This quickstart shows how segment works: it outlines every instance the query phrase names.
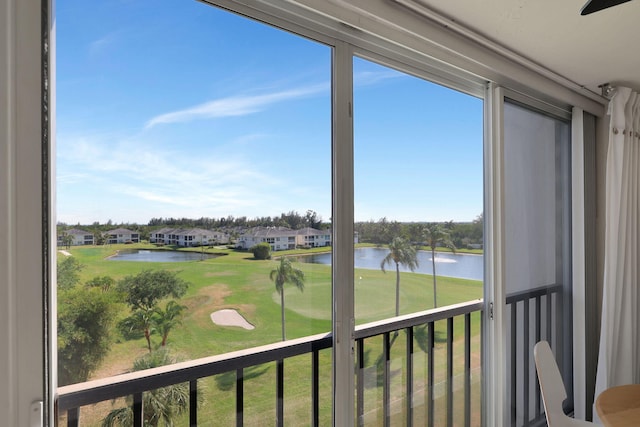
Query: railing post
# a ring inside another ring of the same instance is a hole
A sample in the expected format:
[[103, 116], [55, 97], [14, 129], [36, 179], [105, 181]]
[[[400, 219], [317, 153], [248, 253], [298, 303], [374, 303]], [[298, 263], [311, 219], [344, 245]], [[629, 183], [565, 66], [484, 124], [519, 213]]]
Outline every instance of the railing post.
[[428, 381], [427, 399], [428, 401], [428, 427], [433, 427], [434, 425], [435, 414], [434, 399], [434, 348], [435, 344], [434, 333], [435, 333], [434, 322], [428, 322], [428, 348], [427, 346], [428, 353], [428, 375], [427, 373]]
[[552, 340], [552, 294], [550, 293], [545, 296], [546, 302], [546, 339], [551, 345], [553, 341]]
[[447, 427], [453, 427], [453, 383], [454, 379], [453, 368], [453, 317], [449, 317], [447, 321], [447, 383], [446, 387]]
[[406, 381], [406, 427], [412, 427], [413, 423], [413, 354], [414, 350], [413, 339], [413, 327], [409, 327], [405, 329], [406, 331], [406, 362], [407, 366]]
[[562, 307], [564, 306], [563, 299], [563, 290], [556, 293], [555, 315], [556, 329], [555, 327], [556, 333], [555, 347], [553, 347], [555, 352], [558, 365], [562, 367], [562, 373], [564, 376], [564, 362], [565, 358], [564, 343], [564, 339], [565, 339], [562, 327], [558, 326], [564, 321], [562, 314], [563, 314]]
[[277, 397], [276, 420], [276, 424], [278, 427], [282, 427], [284, 424], [284, 364], [283, 358], [276, 361], [276, 374], [277, 378], [276, 391]]
[[312, 425], [314, 427], [319, 427], [319, 350], [313, 350], [312, 353], [312, 411], [311, 417]]
[[189, 405], [189, 409], [190, 427], [197, 427], [197, 409], [198, 397], [197, 384], [197, 380], [191, 380], [189, 383], [190, 396]]
[[240, 368], [236, 370], [236, 427], [242, 427], [244, 423], [243, 418], [243, 410], [244, 406], [243, 399], [243, 370], [244, 369]]
[[144, 422], [143, 413], [143, 393], [134, 393], [133, 396], [133, 427], [143, 427]]
[[390, 378], [390, 333], [386, 331], [383, 335], [383, 359], [384, 363], [383, 368], [383, 407], [384, 427], [390, 427], [390, 387], [391, 383]]
[[358, 362], [357, 377], [357, 425], [360, 427], [364, 427], [364, 339], [357, 339], [356, 342], [358, 355], [357, 358]]
[[523, 426], [529, 426], [529, 402], [530, 370], [529, 356], [530, 340], [530, 299], [525, 299], [523, 302], [524, 306], [523, 313], [523, 344], [522, 349], [523, 365], [522, 369], [523, 375]]
[[510, 395], [511, 397], [510, 407], [511, 419], [511, 425], [516, 426], [517, 408], [517, 360], [516, 356], [517, 350], [517, 307], [518, 301], [511, 303], [511, 323], [510, 321], [511, 329], [511, 355], [510, 359], [511, 367], [511, 391]]
[[[481, 333], [480, 344], [481, 371], [481, 376], [484, 377], [485, 375], [484, 369], [482, 369], [487, 349], [485, 348], [487, 347], [485, 341], [482, 337], [482, 331], [485, 331], [485, 322], [486, 322], [484, 313], [481, 310], [480, 315], [480, 335]], [[485, 423], [487, 419], [487, 414], [485, 410], [488, 401], [489, 401], [485, 395], [487, 393], [481, 393], [480, 405], [481, 409], [480, 414], [481, 426]], [[480, 389], [483, 389], [482, 385]]]
[[67, 411], [67, 426], [70, 427], [78, 427], [79, 423], [79, 408], [75, 407], [77, 408], [72, 408]]
[[464, 359], [465, 372], [464, 377], [464, 427], [470, 427], [471, 421], [471, 313], [466, 313], [464, 319], [464, 331], [464, 339], [465, 341], [464, 346], [465, 350]]
[[[535, 300], [536, 307], [535, 318], [536, 316], [535, 329], [535, 343], [539, 342], [541, 339], [541, 297], [537, 296]], [[537, 421], [541, 414], [541, 397], [540, 393], [539, 382], [537, 374], [535, 376], [535, 418]]]

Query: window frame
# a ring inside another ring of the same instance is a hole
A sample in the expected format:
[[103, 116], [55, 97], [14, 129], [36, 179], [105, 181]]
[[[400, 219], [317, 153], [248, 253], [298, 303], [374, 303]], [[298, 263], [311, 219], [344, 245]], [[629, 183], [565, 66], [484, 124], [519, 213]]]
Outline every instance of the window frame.
[[[7, 408], [4, 419], [11, 425], [28, 425], [32, 416], [41, 416], [45, 423], [53, 425], [53, 403], [56, 359], [50, 349], [55, 338], [51, 333], [55, 328], [55, 294], [48, 292], [55, 273], [54, 253], [56, 241], [49, 238], [54, 235], [55, 164], [50, 157], [55, 148], [55, 116], [55, 84], [48, 84], [55, 81], [55, 20], [53, 16], [53, 0], [8, 0], [1, 5], [3, 22], [0, 32], [0, 69], [4, 70], [0, 88], [0, 102], [7, 107], [0, 113], [2, 182], [0, 196], [4, 203], [0, 211], [0, 231], [3, 237], [0, 247], [0, 308], [4, 321], [0, 327], [0, 339], [7, 344], [5, 351], [0, 353], [0, 377], [6, 385], [0, 392], [0, 406]], [[513, 64], [507, 59], [478, 48], [473, 42], [461, 40], [437, 25], [425, 25], [425, 21], [415, 16], [402, 16], [400, 11], [381, 1], [357, 0], [350, 5], [318, 0], [302, 0], [296, 4], [267, 0], [245, 4], [227, 0], [212, 0], [216, 5], [329, 44], [334, 39], [336, 67], [344, 67], [352, 58], [347, 53], [355, 46], [388, 58], [400, 59], [409, 69], [434, 71], [429, 80], [443, 84], [451, 80], [463, 84], [490, 80], [508, 86], [517, 81], [527, 82], [528, 87], [517, 86], [518, 90], [576, 105], [600, 118], [604, 115], [604, 104], [571, 91], [557, 82]], [[495, 150], [485, 145], [485, 153], [489, 155], [485, 174], [491, 198], [487, 203], [497, 216], [485, 216], [485, 236], [499, 243], [499, 177], [499, 169], [495, 169]], [[496, 101], [497, 84], [490, 84], [485, 97], [487, 140], [499, 138], [499, 113]], [[337, 247], [353, 245], [353, 233], [345, 234], [349, 229], [348, 221], [342, 220], [334, 230], [334, 240]], [[348, 115], [348, 104], [343, 101], [334, 107], [334, 114]], [[38, 259], [42, 262], [34, 268], [33, 242], [41, 242]], [[368, 7], [378, 15], [390, 18], [377, 20], [358, 11]], [[31, 411], [31, 403], [44, 400], [44, 412]], [[334, 130], [341, 139], [348, 137], [349, 127]], [[340, 204], [339, 217], [349, 218], [348, 208]], [[337, 336], [347, 338], [350, 327], [341, 329]], [[354, 276], [340, 270], [334, 278]], [[494, 273], [499, 275], [499, 265], [493, 265]], [[347, 426], [354, 418], [344, 417]], [[349, 152], [344, 143], [340, 149]], [[334, 170], [334, 186], [338, 172]], [[491, 403], [484, 408], [491, 410]], [[498, 252], [491, 257], [499, 258]]]
[[50, 367], [56, 365], [55, 357], [50, 350], [51, 331], [55, 329], [55, 320], [49, 319], [53, 297], [50, 292], [51, 279], [55, 273], [50, 263], [50, 254], [56, 250], [57, 239], [51, 239], [52, 219], [50, 212], [54, 191], [51, 185], [51, 177], [55, 175], [53, 165], [48, 162], [53, 143], [50, 137], [55, 125], [48, 120], [53, 113], [55, 89], [47, 83], [54, 79], [55, 68], [51, 61], [55, 47], [49, 38], [53, 31], [48, 0], [36, 1], [7, 0], [0, 5], [2, 21], [0, 32], [0, 102], [4, 107], [0, 113], [0, 167], [2, 175], [0, 189], [0, 234], [2, 238], [0, 245], [0, 310], [2, 317], [0, 336], [5, 348], [0, 354], [0, 407], [5, 408], [4, 419], [8, 425], [37, 425], [42, 422], [51, 423], [54, 375]]

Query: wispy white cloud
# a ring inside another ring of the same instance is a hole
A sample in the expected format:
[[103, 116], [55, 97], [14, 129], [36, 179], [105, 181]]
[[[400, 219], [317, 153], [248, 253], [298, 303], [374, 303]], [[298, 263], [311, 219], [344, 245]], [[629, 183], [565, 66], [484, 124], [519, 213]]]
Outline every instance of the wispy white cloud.
[[264, 134], [254, 133], [255, 134], [250, 134], [242, 135], [231, 142], [235, 145], [245, 145], [253, 143], [254, 141], [258, 141], [265, 138], [268, 135]]
[[71, 172], [67, 173], [57, 173], [56, 180], [58, 184], [71, 184], [85, 181], [89, 176], [85, 173], [76, 173]]
[[390, 69], [383, 71], [361, 71], [354, 74], [354, 86], [365, 86], [377, 84], [387, 80], [400, 78], [407, 77], [407, 75], [395, 70]]
[[100, 53], [116, 42], [120, 39], [123, 31], [119, 30], [111, 32], [100, 38], [90, 43], [89, 48], [89, 55], [95, 55]]
[[[152, 134], [144, 131], [128, 135], [124, 132], [104, 134], [97, 133], [61, 134], [58, 139], [58, 164], [61, 217], [75, 223], [75, 217], [95, 216], [94, 220], [144, 220], [159, 216], [180, 216], [273, 215], [285, 210], [309, 208], [318, 209], [316, 179], [290, 179], [292, 174], [283, 172], [277, 156], [265, 151], [264, 144], [254, 151], [257, 142], [270, 141], [281, 136], [271, 134], [274, 130], [267, 127], [264, 132], [235, 133], [213, 144], [194, 139], [178, 143], [170, 136]], [[145, 124], [147, 129], [157, 125], [215, 118], [246, 115], [268, 109], [272, 105], [327, 93], [329, 84], [298, 86], [289, 90], [260, 91], [258, 95], [236, 95], [154, 117]]]
[[215, 100], [184, 109], [159, 115], [147, 121], [145, 128], [148, 129], [160, 124], [186, 122], [194, 120], [248, 115], [261, 111], [269, 105], [281, 102], [315, 95], [325, 91], [329, 88], [327, 84], [321, 84], [265, 94], [249, 96], [243, 95], [228, 97]]
[[[239, 153], [201, 152], [195, 157], [191, 151], [174, 150], [138, 141], [111, 143], [81, 139], [73, 142], [67, 141], [64, 147], [74, 147], [59, 150], [59, 167], [65, 171], [79, 171], [78, 173], [62, 172], [66, 179], [58, 180], [60, 189], [66, 194], [79, 191], [86, 196], [82, 202], [88, 206], [100, 205], [113, 210], [109, 215], [121, 214], [138, 205], [136, 216], [148, 219], [154, 216], [175, 215], [195, 216], [200, 215], [212, 216], [244, 213], [249, 215], [256, 210], [256, 206], [269, 206], [268, 200], [278, 193], [275, 189], [289, 187], [284, 180], [266, 172]], [[65, 211], [73, 207], [64, 203], [60, 205]]]

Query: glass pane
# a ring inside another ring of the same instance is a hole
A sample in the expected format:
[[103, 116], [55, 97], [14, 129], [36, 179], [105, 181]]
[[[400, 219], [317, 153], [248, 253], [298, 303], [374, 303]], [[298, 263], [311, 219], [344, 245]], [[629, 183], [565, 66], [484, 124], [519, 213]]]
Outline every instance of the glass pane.
[[[456, 303], [482, 297], [483, 262], [482, 249], [483, 166], [482, 157], [482, 101], [478, 99], [362, 59], [354, 58], [355, 227], [357, 240], [355, 259], [356, 322], [360, 323]], [[391, 244], [398, 253], [390, 254]]]
[[543, 419], [544, 415], [539, 397], [532, 354], [534, 344], [542, 339], [549, 341], [564, 373], [567, 390], [571, 397], [571, 378], [570, 343], [568, 339], [571, 335], [570, 295], [570, 137], [569, 124], [507, 101], [504, 110], [505, 135], [504, 158], [505, 230], [505, 264], [507, 316], [507, 372], [509, 377], [510, 421], [512, 425], [522, 425], [534, 420]]
[[[56, 2], [57, 32], [57, 115], [58, 339], [60, 385], [113, 376], [143, 367], [201, 358], [331, 331], [331, 268], [327, 263], [302, 262], [309, 254], [331, 255], [331, 47], [195, 1], [90, 2], [63, 0]], [[274, 362], [244, 368], [245, 425], [258, 425], [277, 416]], [[296, 425], [310, 424], [309, 400], [312, 377], [311, 352], [285, 360], [286, 421]], [[236, 370], [199, 380], [200, 417], [233, 422], [236, 416]], [[331, 418], [330, 350], [319, 357], [323, 422]], [[94, 423], [127, 402], [108, 400], [99, 411], [81, 410], [83, 422]], [[189, 422], [184, 408], [178, 408], [177, 419]]]
[[[354, 192], [356, 244], [355, 253], [355, 318], [360, 332], [370, 327], [369, 323], [479, 299], [483, 297], [483, 105], [481, 100], [360, 58], [354, 58]], [[405, 425], [410, 416], [415, 424], [464, 422], [466, 414], [478, 426], [480, 421], [480, 396], [478, 392], [480, 361], [480, 317], [477, 311], [472, 316], [470, 332], [465, 334], [463, 317], [456, 318], [452, 331], [448, 331], [448, 319], [428, 324], [417, 322], [410, 328], [390, 332], [387, 356], [384, 351], [384, 334], [367, 338], [356, 380], [360, 380], [358, 419], [365, 425]], [[467, 370], [464, 364], [465, 347], [474, 354], [472, 366]], [[465, 387], [474, 403], [466, 409]], [[414, 334], [408, 343], [408, 333]]]

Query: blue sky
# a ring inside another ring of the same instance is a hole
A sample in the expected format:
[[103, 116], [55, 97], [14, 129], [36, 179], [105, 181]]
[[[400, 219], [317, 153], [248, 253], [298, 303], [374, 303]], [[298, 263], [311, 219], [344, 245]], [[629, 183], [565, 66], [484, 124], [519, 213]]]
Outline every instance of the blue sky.
[[[94, 1], [60, 0], [56, 2], [57, 47], [56, 70], [57, 220], [71, 224], [101, 221], [146, 223], [152, 217], [272, 216], [293, 210], [303, 213], [312, 208], [327, 221], [331, 216], [331, 47], [189, 0], [122, 0]], [[473, 220], [482, 210], [482, 101], [358, 58], [354, 62], [355, 206], [357, 220], [386, 218], [404, 221]]]

